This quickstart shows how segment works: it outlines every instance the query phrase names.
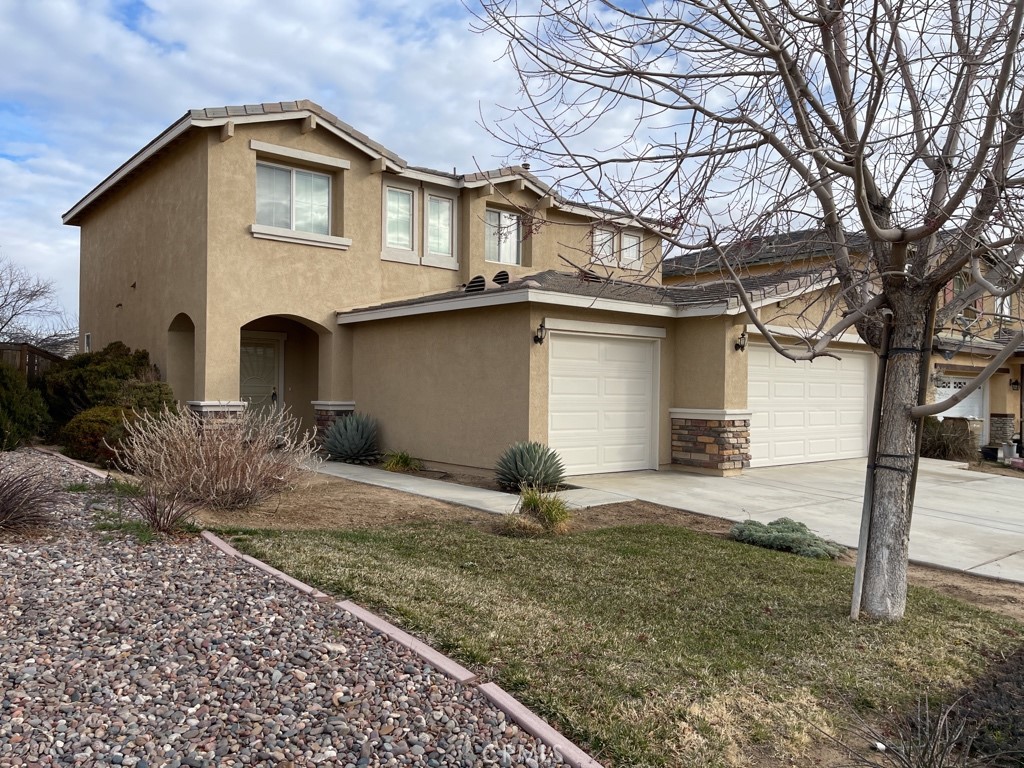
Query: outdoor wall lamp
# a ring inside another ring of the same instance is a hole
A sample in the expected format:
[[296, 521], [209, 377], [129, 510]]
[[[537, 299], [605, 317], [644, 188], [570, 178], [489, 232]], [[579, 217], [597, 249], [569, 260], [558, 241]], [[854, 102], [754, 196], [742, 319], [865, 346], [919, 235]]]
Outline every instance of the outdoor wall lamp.
[[1016, 379], [1011, 379], [1009, 383], [1011, 390], [1016, 392], [1021, 390], [1021, 384], [1020, 380]]
[[747, 346], [748, 336], [746, 331], [743, 331], [739, 336], [734, 345], [735, 350], [743, 352]]
[[547, 330], [543, 322], [541, 323], [535, 332], [533, 338], [534, 343], [538, 344], [542, 344], [546, 338]]

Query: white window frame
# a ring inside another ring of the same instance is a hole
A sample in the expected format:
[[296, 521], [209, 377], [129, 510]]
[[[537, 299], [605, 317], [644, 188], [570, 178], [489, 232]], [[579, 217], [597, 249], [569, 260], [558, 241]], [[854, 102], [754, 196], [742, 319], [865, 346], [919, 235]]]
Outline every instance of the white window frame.
[[[394, 180], [389, 180], [382, 186], [381, 205], [382, 247], [381, 260], [415, 264], [419, 264], [421, 237], [419, 223], [421, 219], [419, 212], [421, 196], [416, 186], [401, 183]], [[392, 190], [406, 193], [411, 196], [411, 232], [412, 248], [407, 248], [388, 246], [388, 193]]]
[[[517, 212], [494, 208], [487, 208], [485, 212], [485, 238], [484, 257], [486, 262], [517, 266], [522, 266], [523, 262], [522, 233], [522, 215]], [[502, 261], [502, 245], [513, 241], [515, 245], [515, 261]], [[506, 218], [515, 218], [515, 239], [501, 236], [502, 230], [512, 225], [504, 223]], [[496, 244], [497, 260], [488, 259], [488, 245], [492, 234], [498, 238]], [[497, 226], [491, 223], [490, 218], [492, 214], [499, 216]]]
[[[256, 226], [266, 229], [279, 230], [317, 237], [330, 237], [332, 232], [333, 180], [331, 174], [308, 169], [274, 163], [259, 159], [256, 164], [257, 169], [261, 166], [288, 171], [290, 175], [289, 196], [289, 227], [277, 227], [255, 221]], [[327, 183], [327, 232], [323, 233], [310, 230], [295, 229], [295, 205], [296, 199], [295, 182], [297, 173], [302, 173], [325, 179]], [[258, 208], [256, 214], [258, 218]]]
[[[591, 252], [590, 263], [598, 265], [626, 270], [635, 271], [642, 270], [644, 262], [643, 253], [643, 235], [635, 231], [616, 231], [607, 227], [594, 226], [591, 233]], [[635, 242], [628, 247], [635, 248], [635, 256], [627, 260], [627, 239]]]
[[[425, 190], [423, 197], [424, 201], [423, 228], [424, 252], [422, 263], [427, 266], [454, 269], [458, 269], [458, 232], [457, 228], [458, 218], [458, 201], [456, 197], [433, 190]], [[450, 206], [450, 254], [438, 253], [430, 251], [430, 203], [432, 199], [446, 201]]]

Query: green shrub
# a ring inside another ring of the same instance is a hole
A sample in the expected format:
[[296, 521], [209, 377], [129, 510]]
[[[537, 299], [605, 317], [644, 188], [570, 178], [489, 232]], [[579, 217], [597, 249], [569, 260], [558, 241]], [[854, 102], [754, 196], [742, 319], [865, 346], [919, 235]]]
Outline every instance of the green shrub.
[[43, 379], [46, 400], [57, 427], [65, 426], [76, 414], [97, 406], [118, 406], [126, 409], [157, 410], [162, 406], [171, 404], [173, 398], [169, 386], [159, 381], [159, 371], [151, 364], [148, 352], [144, 350], [133, 351], [121, 342], [113, 342], [100, 351], [75, 355], [49, 369]]
[[836, 559], [847, 551], [840, 545], [817, 536], [804, 524], [788, 518], [780, 518], [767, 524], [752, 520], [748, 520], [733, 526], [730, 531], [730, 537], [738, 541], [766, 548], [794, 553], [801, 556], [822, 559]]
[[26, 440], [40, 433], [48, 418], [45, 405], [39, 392], [28, 387], [27, 382], [17, 370], [6, 364], [0, 362], [0, 451], [13, 450]]
[[72, 418], [61, 431], [59, 437], [61, 445], [68, 456], [85, 461], [95, 462], [105, 466], [113, 461], [117, 446], [124, 435], [124, 426], [127, 418], [131, 419], [131, 412], [116, 406], [97, 406], [81, 412]]
[[411, 456], [408, 452], [402, 451], [387, 451], [384, 456], [381, 466], [384, 470], [395, 472], [416, 472], [423, 469], [423, 463], [418, 459]]
[[324, 435], [323, 447], [330, 460], [354, 464], [372, 464], [379, 458], [377, 443], [377, 425], [372, 417], [359, 413], [352, 413], [346, 417], [335, 421]]
[[562, 483], [565, 473], [561, 460], [553, 449], [539, 442], [521, 442], [509, 446], [498, 460], [495, 469], [496, 482], [505, 491], [517, 491], [524, 487], [528, 487], [543, 491], [555, 489]]
[[563, 499], [554, 494], [545, 494], [536, 488], [525, 486], [521, 489], [519, 507], [520, 513], [539, 524], [544, 531], [550, 533], [558, 535], [567, 532], [571, 514], [567, 504]]
[[933, 416], [924, 418], [921, 448], [921, 457], [955, 461], [971, 461], [978, 459], [978, 450], [967, 421], [960, 418], [950, 418], [940, 419]]
[[7, 466], [0, 466], [0, 531], [19, 531], [47, 524], [50, 520], [49, 509], [59, 500], [59, 490], [50, 485], [46, 477], [39, 471], [23, 471]]

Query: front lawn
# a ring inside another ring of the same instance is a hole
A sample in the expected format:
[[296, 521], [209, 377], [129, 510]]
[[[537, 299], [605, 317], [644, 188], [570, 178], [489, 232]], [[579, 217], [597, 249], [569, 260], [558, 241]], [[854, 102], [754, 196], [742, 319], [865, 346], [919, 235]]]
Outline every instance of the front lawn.
[[1015, 621], [922, 589], [912, 588], [906, 620], [894, 626], [847, 620], [853, 575], [849, 567], [768, 551], [673, 526], [645, 525], [600, 529], [554, 539], [510, 539], [467, 524], [430, 523], [332, 532], [234, 532], [234, 545], [308, 583], [381, 612], [506, 688], [607, 764], [621, 766], [783, 764], [786, 757], [801, 755], [823, 729], [839, 733], [843, 724], [914, 704], [920, 692], [947, 699], [991, 660], [1020, 646], [1024, 627]]

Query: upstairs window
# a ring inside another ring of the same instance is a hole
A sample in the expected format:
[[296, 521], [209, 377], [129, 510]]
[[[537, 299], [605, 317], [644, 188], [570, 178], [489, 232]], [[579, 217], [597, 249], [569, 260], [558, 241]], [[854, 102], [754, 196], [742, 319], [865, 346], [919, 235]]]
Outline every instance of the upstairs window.
[[521, 241], [521, 217], [517, 214], [495, 210], [487, 210], [485, 222], [486, 227], [485, 236], [485, 260], [490, 262], [517, 265], [522, 264]]
[[453, 257], [453, 237], [454, 201], [450, 198], [428, 195], [427, 202], [427, 233], [428, 253], [436, 256]]
[[414, 204], [414, 194], [411, 190], [389, 187], [386, 191], [386, 249], [414, 250], [414, 218], [413, 214]]
[[603, 266], [634, 270], [643, 269], [643, 257], [641, 248], [642, 239], [639, 234], [627, 232], [617, 233], [611, 229], [595, 228], [592, 235], [592, 262]]
[[257, 163], [256, 190], [256, 223], [260, 225], [324, 235], [330, 235], [330, 175], [264, 163]]

